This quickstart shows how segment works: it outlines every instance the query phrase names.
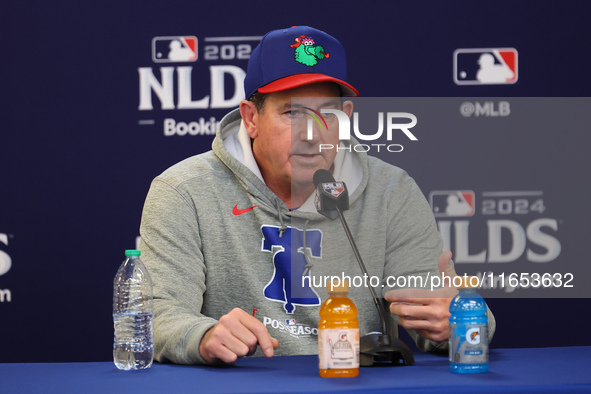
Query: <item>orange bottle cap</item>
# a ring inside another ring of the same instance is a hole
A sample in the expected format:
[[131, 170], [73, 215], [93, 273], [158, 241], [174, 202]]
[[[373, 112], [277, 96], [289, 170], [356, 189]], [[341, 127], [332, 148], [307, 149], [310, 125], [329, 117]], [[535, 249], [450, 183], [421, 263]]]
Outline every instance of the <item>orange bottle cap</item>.
[[346, 281], [335, 280], [328, 284], [328, 292], [331, 293], [348, 293], [350, 286], [349, 281], [345, 280]]
[[478, 289], [479, 280], [478, 277], [474, 276], [464, 276], [463, 278], [462, 276], [461, 284], [456, 288], [463, 289]]

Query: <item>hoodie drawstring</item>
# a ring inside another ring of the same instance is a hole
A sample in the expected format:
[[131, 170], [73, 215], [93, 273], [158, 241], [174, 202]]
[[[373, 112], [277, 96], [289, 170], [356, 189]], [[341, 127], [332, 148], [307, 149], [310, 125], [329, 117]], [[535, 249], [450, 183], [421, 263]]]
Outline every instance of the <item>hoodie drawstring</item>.
[[279, 237], [282, 237], [283, 233], [287, 230], [287, 227], [284, 222], [281, 210], [281, 204], [280, 200], [277, 199], [276, 201], [276, 205], [277, 213], [279, 218], [280, 224], [279, 233]]
[[306, 238], [306, 233], [307, 227], [309, 220], [306, 220], [303, 227], [303, 252], [305, 259], [307, 263], [305, 267], [304, 268], [303, 275], [301, 276], [309, 276], [309, 273], [313, 265], [311, 261], [310, 249], [308, 247], [307, 249]]
[[[302, 245], [304, 257], [307, 263], [305, 267], [302, 276], [308, 276], [313, 265], [311, 261], [311, 254], [310, 250], [307, 246], [306, 240], [306, 236], [307, 226], [310, 220], [305, 220], [303, 228], [303, 234]], [[287, 230], [287, 226], [285, 225], [281, 209], [281, 202], [278, 200], [276, 200], [276, 207], [279, 220], [280, 224], [279, 233], [279, 237], [282, 237], [284, 232]]]

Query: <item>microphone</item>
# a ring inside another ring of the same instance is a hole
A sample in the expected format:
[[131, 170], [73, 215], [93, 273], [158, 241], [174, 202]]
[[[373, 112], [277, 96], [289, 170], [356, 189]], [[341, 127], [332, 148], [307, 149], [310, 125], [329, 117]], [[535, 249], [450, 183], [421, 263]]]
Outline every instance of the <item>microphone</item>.
[[316, 208], [318, 212], [334, 221], [340, 214], [338, 213], [349, 209], [348, 191], [344, 182], [336, 182], [330, 172], [326, 170], [321, 169], [316, 171], [313, 177], [313, 182], [318, 192], [316, 200]]
[[[379, 301], [374, 289], [370, 285], [369, 288], [379, 315], [382, 328], [382, 332], [372, 332], [360, 337], [360, 366], [372, 366], [376, 362], [392, 362], [392, 365], [410, 365], [414, 363], [414, 356], [406, 344], [398, 338], [391, 338], [388, 332], [386, 317], [383, 304]], [[313, 180], [317, 192], [316, 201], [316, 209], [320, 214], [333, 220], [339, 217], [358, 263], [363, 274], [368, 278], [369, 275], [342, 212], [349, 209], [348, 191], [345, 182], [337, 182], [329, 171], [320, 168], [314, 173]]]

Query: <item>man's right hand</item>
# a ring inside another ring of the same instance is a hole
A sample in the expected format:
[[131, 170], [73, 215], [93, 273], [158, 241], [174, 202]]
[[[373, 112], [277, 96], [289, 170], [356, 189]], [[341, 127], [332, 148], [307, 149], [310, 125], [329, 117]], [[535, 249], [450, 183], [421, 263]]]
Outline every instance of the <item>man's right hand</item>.
[[236, 308], [219, 319], [218, 323], [208, 330], [204, 335], [199, 346], [199, 351], [203, 359], [210, 364], [228, 363], [233, 363], [240, 357], [253, 355], [256, 350], [258, 344], [265, 356], [269, 358], [273, 356], [275, 348], [279, 347], [279, 342], [269, 334], [268, 330], [257, 318], [238, 308]]

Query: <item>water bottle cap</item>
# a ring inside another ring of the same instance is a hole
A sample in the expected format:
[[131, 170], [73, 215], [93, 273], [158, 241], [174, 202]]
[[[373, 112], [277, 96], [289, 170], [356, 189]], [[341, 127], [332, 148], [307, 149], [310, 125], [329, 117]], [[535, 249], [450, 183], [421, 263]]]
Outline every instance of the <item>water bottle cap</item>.
[[135, 256], [139, 256], [141, 255], [141, 251], [137, 250], [125, 250], [125, 255], [126, 257]]

